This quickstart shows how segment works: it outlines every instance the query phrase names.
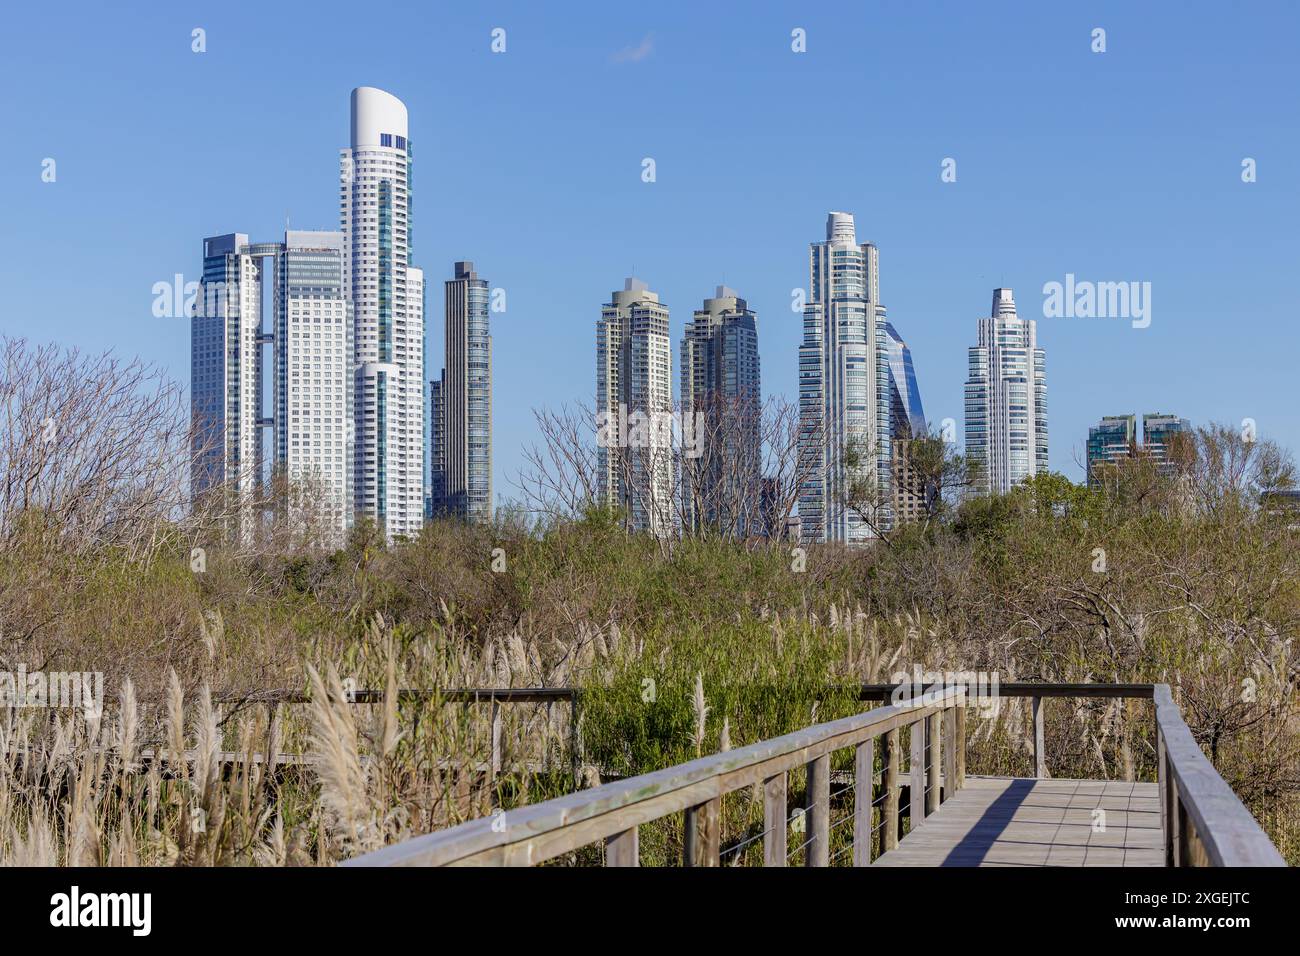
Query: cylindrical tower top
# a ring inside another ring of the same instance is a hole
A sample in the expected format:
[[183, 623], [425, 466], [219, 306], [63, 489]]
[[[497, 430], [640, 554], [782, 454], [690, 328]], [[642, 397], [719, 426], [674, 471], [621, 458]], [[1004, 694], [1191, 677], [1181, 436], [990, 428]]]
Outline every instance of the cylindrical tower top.
[[408, 126], [406, 106], [400, 100], [388, 92], [372, 87], [360, 87], [353, 90], [351, 96], [351, 146], [380, 146], [382, 134], [389, 134], [406, 138]]
[[996, 288], [993, 293], [992, 311], [990, 315], [994, 317], [1005, 316], [1016, 316], [1016, 309], [1012, 290], [1008, 288]]
[[851, 213], [836, 211], [831, 211], [828, 216], [826, 234], [828, 241], [835, 241], [856, 244], [854, 218]]

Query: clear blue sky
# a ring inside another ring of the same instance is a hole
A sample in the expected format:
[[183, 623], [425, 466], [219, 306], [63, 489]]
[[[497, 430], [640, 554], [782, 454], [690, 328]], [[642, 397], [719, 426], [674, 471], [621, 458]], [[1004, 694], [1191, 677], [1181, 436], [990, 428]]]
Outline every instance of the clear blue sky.
[[[674, 344], [691, 312], [724, 279], [758, 309], [765, 390], [795, 394], [800, 318], [790, 310], [790, 289], [806, 285], [807, 243], [821, 238], [828, 209], [855, 212], [859, 236], [880, 246], [882, 301], [913, 354], [928, 417], [961, 419], [967, 351], [996, 284], [1013, 287], [1022, 315], [1036, 316], [1047, 361], [1052, 466], [1077, 479], [1086, 428], [1104, 414], [1171, 410], [1197, 421], [1256, 419], [1260, 432], [1300, 451], [1296, 274], [1300, 259], [1299, 6], [1292, 4], [692, 3], [638, 4], [80, 4], [11, 6], [0, 39], [0, 264], [2, 332], [147, 358], [188, 380], [189, 321], [153, 317], [151, 286], [178, 273], [198, 278], [202, 237], [236, 230], [273, 240], [285, 227], [337, 229], [338, 149], [347, 144], [350, 89], [378, 85], [407, 102], [415, 154], [414, 256], [429, 280], [428, 364], [441, 367], [441, 282], [460, 258], [508, 293], [508, 312], [494, 316], [496, 490], [505, 495], [532, 433], [530, 407], [592, 398], [595, 322], [601, 304], [634, 268], [672, 308]], [[1041, 318], [1044, 282], [1079, 279], [1152, 282], [1152, 325], [1139, 331], [1124, 320]], [[1258, 161], [1258, 183], [1241, 182], [1242, 158]], [[490, 52], [492, 28], [507, 30], [507, 53]], [[957, 183], [939, 181], [944, 157], [957, 159]], [[1090, 52], [1092, 28], [1107, 29], [1107, 52]], [[192, 28], [207, 30], [207, 53], [191, 53]], [[656, 159], [657, 183], [641, 182], [641, 159]], [[807, 53], [791, 52], [793, 28], [807, 30]], [[57, 160], [57, 182], [41, 182], [43, 158]]]

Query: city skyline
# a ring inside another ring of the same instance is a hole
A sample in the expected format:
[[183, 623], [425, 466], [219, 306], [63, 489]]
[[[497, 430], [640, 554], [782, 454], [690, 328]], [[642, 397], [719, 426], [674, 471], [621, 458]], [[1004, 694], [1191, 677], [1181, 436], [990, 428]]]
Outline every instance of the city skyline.
[[[1298, 244], [1281, 226], [1296, 207], [1278, 157], [1294, 154], [1294, 132], [1273, 122], [1271, 94], [1296, 72], [1278, 38], [1294, 23], [1294, 10], [1260, 8], [1274, 29], [1249, 31], [1206, 6], [1193, 27], [1138, 11], [1099, 12], [1112, 41], [1104, 55], [1088, 50], [1088, 20], [1037, 10], [1004, 22], [954, 10], [920, 32], [885, 10], [868, 22], [891, 41], [879, 60], [849, 68], [831, 18], [800, 14], [809, 53], [791, 53], [787, 17], [764, 14], [728, 25], [763, 75], [720, 76], [720, 90], [694, 102], [672, 72], [707, 46], [708, 32], [733, 18], [710, 11], [660, 10], [652, 24], [613, 12], [559, 28], [526, 10], [502, 13], [509, 51], [493, 56], [486, 25], [473, 17], [413, 15], [414, 35], [445, 29], [447, 59], [418, 68], [348, 43], [348, 75], [301, 89], [302, 113], [288, 117], [244, 95], [206, 105], [233, 133], [223, 142], [196, 144], [184, 116], [215, 68], [281, 78], [340, 48], [309, 24], [273, 59], [231, 13], [206, 14], [207, 52], [190, 51], [188, 16], [122, 25], [87, 9], [91, 31], [44, 44], [55, 77], [33, 89], [13, 118], [22, 153], [4, 160], [13, 214], [31, 228], [0, 239], [14, 273], [5, 333], [152, 358], [184, 382], [188, 340], [183, 316], [150, 316], [151, 286], [180, 272], [195, 280], [194, 238], [244, 230], [256, 238], [283, 234], [286, 211], [292, 227], [339, 228], [323, 196], [338, 185], [333, 163], [347, 90], [361, 82], [384, 87], [408, 102], [421, 158], [417, 182], [419, 262], [441, 274], [455, 261], [474, 258], [509, 294], [509, 310], [498, 319], [494, 483], [498, 500], [509, 498], [534, 406], [553, 407], [587, 394], [589, 352], [578, 343], [593, 300], [634, 266], [669, 303], [696, 302], [720, 281], [739, 289], [766, 320], [761, 348], [768, 394], [797, 395], [789, 354], [799, 339], [799, 315], [787, 312], [811, 222], [826, 209], [853, 209], [860, 234], [882, 248], [883, 299], [916, 354], [930, 421], [962, 420], [961, 391], [972, 309], [996, 284], [1012, 287], [1052, 359], [1052, 468], [1082, 481], [1086, 428], [1112, 408], [1174, 408], [1194, 422], [1256, 420], [1260, 433], [1300, 447], [1300, 428], [1290, 414], [1287, 343], [1295, 340], [1284, 276]], [[849, 129], [835, 133], [837, 149], [805, 160], [786, 140], [828, 113], [807, 91], [856, 70], [908, 78], [889, 86], [872, 123], [897, 149], [864, 153], [869, 136]], [[1042, 286], [1071, 274], [1094, 280], [1151, 280], [1156, 300], [1150, 328], [1100, 319], [1041, 318]], [[683, 143], [718, 125], [719, 95], [727, 98], [730, 121], [745, 127], [760, 163], [682, 151]], [[1229, 321], [1249, 321], [1284, 348], [1225, 356], [1212, 347], [1226, 308]], [[1188, 71], [1182, 55], [1207, 30], [1216, 36], [1212, 87], [1196, 97], [1175, 88]], [[127, 94], [160, 65], [173, 79], [140, 109], [90, 115], [102, 96]], [[450, 147], [443, 129], [489, 115], [493, 150], [467, 156]], [[116, 64], [89, 98], [60, 80], [58, 64], [106, 59]], [[580, 75], [600, 77], [571, 102], [571, 117], [526, 115]], [[605, 121], [621, 98], [644, 112], [650, 127], [610, 128]], [[1231, 391], [1200, 389], [1182, 370], [1209, 366], [1237, 383]], [[926, 69], [941, 60], [969, 70], [961, 87], [938, 86]], [[171, 142], [167, 155], [132, 165], [131, 141]], [[976, 51], [995, 36], [1021, 56], [994, 64]], [[1047, 59], [1066, 65], [1042, 91], [1026, 83]], [[51, 288], [63, 299], [96, 302], [95, 318], [49, 304]], [[440, 94], [465, 78], [476, 85], [474, 103], [450, 102]], [[640, 62], [613, 60], [653, 30], [652, 51]], [[252, 142], [268, 160], [247, 176], [236, 173]], [[291, 26], [273, 11], [256, 30], [275, 38]], [[39, 68], [16, 43], [6, 69]], [[1077, 110], [1084, 103], [1110, 122], [1080, 126]], [[40, 159], [58, 160], [57, 182], [40, 181]], [[1240, 179], [1244, 157], [1259, 159], [1258, 182]], [[112, 229], [122, 241], [88, 245], [85, 237]], [[437, 309], [425, 324], [428, 343], [442, 334]], [[945, 157], [957, 160], [956, 182], [939, 179]], [[677, 342], [690, 314], [679, 309], [669, 334]], [[657, 159], [655, 182], [641, 181], [646, 156]], [[416, 35], [393, 39], [399, 51], [419, 48]], [[18, 15], [37, 37], [51, 28]], [[995, 129], [980, 103], [998, 103]], [[735, 227], [711, 234], [704, 223], [722, 221]]]

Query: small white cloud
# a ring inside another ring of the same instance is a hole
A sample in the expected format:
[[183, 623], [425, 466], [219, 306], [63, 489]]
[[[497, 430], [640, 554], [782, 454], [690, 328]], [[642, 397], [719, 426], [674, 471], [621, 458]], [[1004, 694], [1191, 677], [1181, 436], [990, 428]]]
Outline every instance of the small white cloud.
[[639, 45], [626, 47], [611, 56], [611, 61], [617, 63], [630, 63], [639, 62], [647, 58], [654, 50], [653, 34], [647, 34]]

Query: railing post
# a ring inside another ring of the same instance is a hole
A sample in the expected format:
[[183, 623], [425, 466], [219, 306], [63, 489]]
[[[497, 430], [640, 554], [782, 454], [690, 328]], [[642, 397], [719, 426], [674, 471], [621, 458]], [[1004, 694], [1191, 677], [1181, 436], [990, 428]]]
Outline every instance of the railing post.
[[569, 700], [570, 708], [569, 737], [571, 769], [574, 781], [574, 788], [578, 789], [581, 785], [581, 744], [579, 731], [580, 711], [580, 702], [578, 694], [576, 690], [570, 692]]
[[553, 728], [553, 701], [548, 701], [545, 705], [545, 729], [543, 735], [543, 747], [542, 768], [544, 772], [549, 772], [551, 765], [551, 749], [550, 744]]
[[787, 774], [783, 772], [764, 780], [764, 867], [786, 867], [787, 841]]
[[720, 841], [719, 822], [720, 798], [715, 798], [689, 808], [685, 814], [685, 832], [684, 865], [695, 867], [716, 867], [720, 865]]
[[942, 745], [943, 761], [943, 783], [941, 800], [945, 801], [951, 798], [956, 791], [957, 765], [956, 755], [957, 747], [956, 724], [958, 705], [954, 705], [945, 709], [942, 714], [943, 724], [943, 741]]
[[1185, 808], [1180, 800], [1176, 799], [1173, 806], [1174, 832], [1174, 867], [1188, 867], [1192, 865], [1188, 851], [1189, 847], [1188, 832], [1189, 821]]
[[1173, 817], [1171, 801], [1171, 775], [1169, 771], [1167, 750], [1164, 735], [1157, 722], [1156, 730], [1157, 750], [1157, 780], [1160, 804], [1162, 838], [1165, 866], [1170, 867], [1174, 865]]
[[1036, 779], [1043, 779], [1048, 776], [1045, 759], [1045, 741], [1043, 708], [1044, 698], [1035, 696], [1032, 700], [1033, 742], [1035, 771], [1034, 775]]
[[954, 728], [955, 738], [954, 756], [955, 764], [955, 775], [954, 790], [958, 791], [964, 788], [966, 769], [966, 703], [964, 699], [955, 707], [955, 724]]
[[806, 848], [805, 865], [813, 867], [825, 867], [829, 865], [829, 769], [830, 759], [829, 754], [824, 754], [807, 763], [807, 796], [806, 803], [808, 844]]
[[941, 713], [937, 712], [927, 717], [927, 786], [925, 804], [926, 817], [935, 813], [939, 807], [941, 786], [940, 779], [942, 752], [942, 736], [940, 728]]
[[868, 866], [871, 860], [874, 775], [874, 748], [875, 738], [870, 738], [858, 745], [855, 752], [854, 797], [853, 865], [857, 867]]
[[926, 720], [922, 718], [910, 724], [909, 791], [908, 817], [912, 831], [916, 830], [924, 819], [925, 789]]
[[900, 828], [899, 811], [900, 796], [899, 791], [900, 731], [896, 727], [887, 731], [883, 738], [882, 764], [883, 770], [882, 788], [884, 797], [882, 809], [881, 840], [882, 853], [897, 848]]
[[279, 702], [273, 701], [268, 704], [268, 719], [265, 752], [263, 763], [264, 779], [268, 779], [276, 770], [279, 745], [280, 727], [279, 722], [281, 706]]
[[500, 702], [493, 697], [491, 704], [491, 756], [490, 775], [493, 781], [502, 769], [501, 739], [502, 735], [502, 716]]
[[628, 829], [607, 838], [605, 846], [605, 858], [606, 866], [639, 866], [639, 829], [636, 825]]

